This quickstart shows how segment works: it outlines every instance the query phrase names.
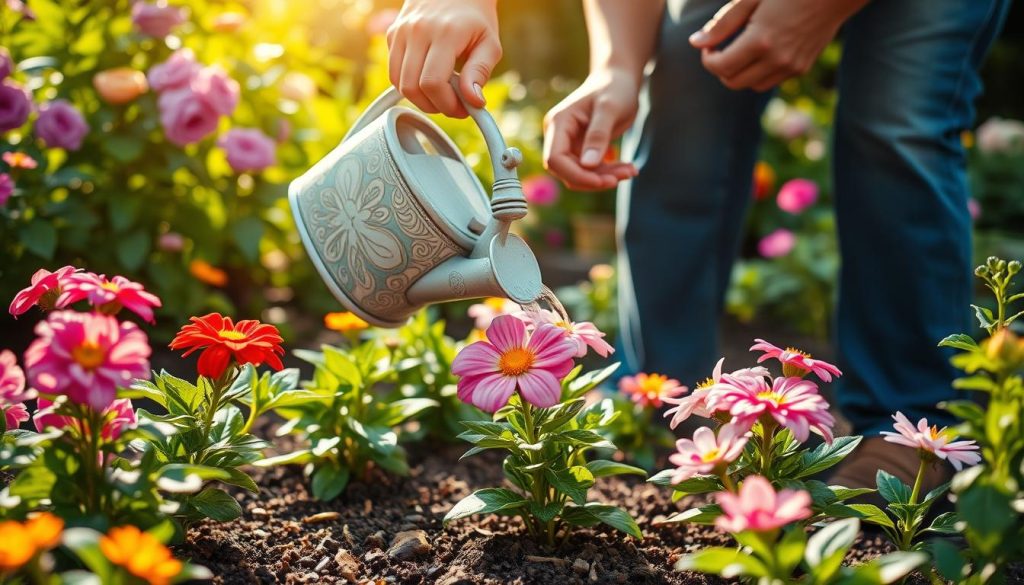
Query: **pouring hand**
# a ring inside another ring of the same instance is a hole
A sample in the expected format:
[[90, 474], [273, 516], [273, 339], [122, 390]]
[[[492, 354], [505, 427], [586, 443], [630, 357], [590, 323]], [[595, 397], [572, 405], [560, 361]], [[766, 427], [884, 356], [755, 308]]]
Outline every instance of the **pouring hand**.
[[638, 108], [639, 87], [635, 75], [620, 70], [603, 68], [593, 71], [580, 87], [552, 109], [544, 119], [544, 166], [568, 187], [575, 190], [600, 190], [612, 188], [620, 181], [636, 176], [636, 169], [632, 164], [619, 161], [604, 161], [603, 157], [612, 141], [623, 133], [633, 121]]
[[463, 61], [459, 86], [460, 92], [467, 102], [476, 107], [482, 107], [486, 104], [481, 88], [485, 85], [502, 54], [498, 31], [496, 0], [406, 0], [398, 16], [387, 32], [390, 81], [404, 96], [426, 113], [441, 113], [453, 117], [467, 117], [467, 112], [449, 82], [458, 62]]

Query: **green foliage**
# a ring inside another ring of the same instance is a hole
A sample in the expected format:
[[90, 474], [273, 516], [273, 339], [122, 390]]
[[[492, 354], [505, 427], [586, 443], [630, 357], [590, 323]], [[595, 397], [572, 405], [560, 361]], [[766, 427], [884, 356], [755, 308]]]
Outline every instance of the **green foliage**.
[[920, 497], [920, 482], [924, 469], [930, 462], [922, 460], [921, 465], [921, 473], [914, 487], [905, 484], [899, 479], [883, 470], [878, 470], [876, 477], [877, 491], [887, 504], [884, 510], [872, 504], [852, 504], [851, 506], [863, 521], [879, 526], [901, 550], [926, 550], [928, 546], [918, 537], [927, 536], [954, 534], [960, 531], [956, 529], [959, 517], [954, 513], [944, 513], [938, 516], [928, 525], [924, 524], [932, 505], [949, 491], [949, 483], [942, 484]]
[[464, 421], [465, 431], [459, 437], [473, 444], [466, 457], [491, 449], [500, 449], [508, 452], [503, 464], [506, 478], [515, 489], [489, 488], [478, 490], [455, 505], [445, 516], [444, 523], [477, 514], [496, 514], [521, 516], [532, 536], [548, 546], [553, 546], [560, 531], [567, 537], [571, 526], [589, 526], [604, 524], [641, 539], [640, 528], [629, 514], [616, 507], [587, 501], [587, 493], [598, 477], [623, 474], [647, 475], [642, 469], [606, 460], [587, 460], [586, 455], [592, 450], [615, 449], [600, 433], [619, 415], [599, 404], [586, 405], [583, 395], [604, 381], [617, 367], [617, 365], [580, 376], [581, 368], [577, 367], [563, 381], [563, 402], [550, 408], [538, 410], [514, 395], [508, 405], [495, 413], [493, 421]]
[[304, 384], [303, 400], [275, 405], [273, 409], [288, 420], [279, 430], [279, 435], [291, 433], [299, 436], [306, 446], [294, 452], [260, 460], [256, 465], [304, 464], [306, 474], [310, 476], [313, 495], [321, 500], [332, 500], [343, 492], [351, 479], [363, 479], [371, 462], [389, 472], [404, 475], [408, 473], [405, 450], [400, 446], [397, 427], [438, 406], [438, 401], [425, 397], [389, 398], [374, 392], [381, 382], [394, 382], [404, 369], [417, 367], [415, 360], [395, 361], [395, 356], [380, 339], [369, 339], [349, 349], [324, 346], [321, 352], [298, 351], [295, 355], [315, 365], [314, 379]]
[[671, 448], [675, 442], [675, 437], [669, 429], [657, 420], [660, 415], [655, 407], [638, 405], [616, 391], [602, 401], [602, 408], [609, 409], [617, 415], [602, 433], [618, 447], [619, 451], [626, 460], [648, 471], [654, 471], [656, 452]]

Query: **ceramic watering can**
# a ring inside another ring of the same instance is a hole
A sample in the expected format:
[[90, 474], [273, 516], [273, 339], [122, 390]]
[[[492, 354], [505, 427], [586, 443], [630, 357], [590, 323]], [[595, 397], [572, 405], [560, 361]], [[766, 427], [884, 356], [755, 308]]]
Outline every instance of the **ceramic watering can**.
[[[371, 104], [336, 148], [289, 186], [289, 202], [305, 248], [329, 289], [345, 307], [373, 325], [395, 328], [426, 304], [488, 296], [505, 297], [526, 305], [541, 296], [542, 282], [537, 260], [525, 241], [509, 232], [511, 222], [526, 216], [527, 206], [515, 168], [523, 161], [519, 150], [507, 147], [493, 118], [485, 111], [463, 103], [485, 138], [493, 168], [494, 180], [491, 199], [452, 140], [424, 114], [397, 105], [402, 96], [392, 87]], [[451, 79], [458, 95], [457, 78]]]

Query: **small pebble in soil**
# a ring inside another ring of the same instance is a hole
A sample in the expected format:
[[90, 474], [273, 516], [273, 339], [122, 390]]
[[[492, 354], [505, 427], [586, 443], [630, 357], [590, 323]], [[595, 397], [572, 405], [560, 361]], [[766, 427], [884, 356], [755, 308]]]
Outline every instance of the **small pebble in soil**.
[[347, 550], [341, 549], [335, 556], [335, 562], [338, 566], [337, 574], [349, 582], [356, 582], [360, 572], [361, 565], [358, 559]]
[[408, 530], [396, 534], [388, 551], [388, 556], [397, 560], [408, 560], [425, 554], [429, 552], [431, 548], [424, 531], [420, 530]]
[[588, 562], [582, 559], [576, 559], [572, 565], [573, 571], [580, 575], [587, 574], [590, 570], [590, 566]]
[[364, 541], [365, 547], [371, 549], [383, 549], [386, 544], [385, 532], [381, 531], [377, 531], [376, 533], [368, 535]]
[[314, 514], [303, 518], [303, 522], [308, 524], [332, 521], [341, 517], [340, 513], [335, 511], [328, 511]]

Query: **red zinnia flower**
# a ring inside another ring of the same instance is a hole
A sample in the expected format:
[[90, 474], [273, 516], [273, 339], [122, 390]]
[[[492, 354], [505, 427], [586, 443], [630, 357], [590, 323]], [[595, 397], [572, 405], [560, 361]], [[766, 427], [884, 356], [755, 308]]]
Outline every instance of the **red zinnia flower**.
[[276, 370], [281, 370], [283, 366], [278, 354], [284, 355], [284, 351], [280, 344], [283, 340], [277, 328], [256, 320], [241, 320], [236, 324], [229, 318], [215, 312], [201, 317], [191, 317], [191, 324], [184, 325], [170, 344], [171, 349], [188, 349], [182, 356], [186, 357], [199, 349], [203, 349], [198, 361], [198, 374], [213, 379], [220, 378], [233, 360], [240, 365], [250, 363], [257, 366], [266, 363]]

